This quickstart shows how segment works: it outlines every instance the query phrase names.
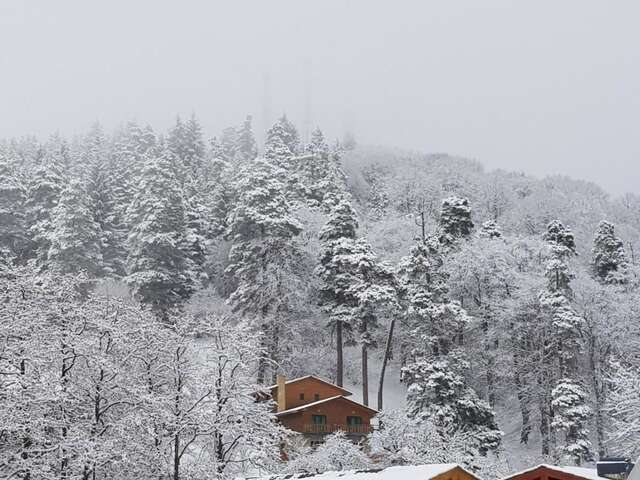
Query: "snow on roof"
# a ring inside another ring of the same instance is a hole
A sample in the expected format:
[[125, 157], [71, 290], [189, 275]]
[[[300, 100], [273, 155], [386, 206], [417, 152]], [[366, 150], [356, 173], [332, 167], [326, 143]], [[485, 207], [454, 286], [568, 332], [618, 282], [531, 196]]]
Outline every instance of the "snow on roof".
[[375, 414], [379, 413], [371, 408], [354, 401], [341, 395], [335, 396], [313, 402], [301, 405], [297, 407], [279, 412], [276, 413], [276, 416], [280, 416], [298, 412], [310, 407], [336, 400], [338, 399], [342, 399], [354, 404], [362, 408], [369, 410]]
[[640, 480], [640, 458], [638, 458], [635, 463], [634, 467], [631, 471], [627, 480]]
[[553, 467], [565, 472], [571, 474], [585, 478], [595, 480], [601, 480], [605, 477], [598, 476], [596, 469], [580, 467], [570, 466], [563, 466], [559, 467]]
[[[334, 384], [329, 381], [314, 375], [308, 375], [300, 377], [294, 379], [288, 380], [284, 383], [287, 385], [301, 381], [307, 379], [313, 379], [341, 390], [346, 394], [350, 395], [353, 393], [341, 387]], [[266, 387], [266, 390], [271, 390], [278, 387], [277, 383], [276, 384]]]
[[[429, 480], [437, 476], [459, 467], [459, 465], [454, 463], [448, 464], [434, 464], [407, 466], [396, 466], [383, 469], [341, 471], [327, 472], [315, 475], [304, 474], [287, 476], [278, 476], [264, 477], [263, 480], [292, 479], [299, 479], [311, 477], [315, 480], [331, 480], [335, 479], [346, 480]], [[467, 471], [471, 475], [476, 476]]]
[[518, 472], [509, 475], [502, 480], [504, 480], [512, 478], [519, 475], [533, 471], [540, 468], [545, 468], [569, 474], [591, 480], [609, 480], [605, 478], [598, 476], [596, 469], [571, 466], [560, 466], [545, 464], [541, 464], [534, 467]]

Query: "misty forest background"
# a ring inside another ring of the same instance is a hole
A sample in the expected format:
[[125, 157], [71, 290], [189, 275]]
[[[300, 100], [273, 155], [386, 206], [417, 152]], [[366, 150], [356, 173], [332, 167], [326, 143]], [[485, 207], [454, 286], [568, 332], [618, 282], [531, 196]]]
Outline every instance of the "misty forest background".
[[[250, 119], [207, 141], [195, 116], [161, 134], [132, 121], [110, 134], [97, 125], [78, 137], [7, 139], [0, 144], [0, 473], [21, 478], [229, 478], [247, 471], [315, 471], [384, 464], [456, 461], [491, 474], [536, 460], [583, 465], [604, 454], [638, 455], [640, 428], [640, 195], [612, 198], [594, 184], [563, 177], [532, 178], [521, 173], [485, 170], [477, 162], [455, 157], [357, 145], [353, 136], [329, 142], [318, 128], [303, 142], [293, 124], [283, 116], [268, 130], [263, 147], [256, 144]], [[270, 419], [270, 405], [253, 402], [252, 392], [273, 383], [278, 372], [291, 377], [312, 374], [362, 388], [361, 400], [382, 411], [379, 429], [371, 435], [367, 455], [338, 434], [312, 452]], [[400, 387], [407, 402], [390, 406], [368, 393]], [[284, 437], [291, 440], [289, 462], [284, 464], [278, 452]]]

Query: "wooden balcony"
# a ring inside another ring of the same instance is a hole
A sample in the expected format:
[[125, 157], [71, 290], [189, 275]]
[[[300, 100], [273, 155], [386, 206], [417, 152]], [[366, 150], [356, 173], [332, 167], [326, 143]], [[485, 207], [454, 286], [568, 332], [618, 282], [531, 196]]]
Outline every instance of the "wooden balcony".
[[342, 431], [348, 434], [356, 434], [365, 435], [370, 433], [374, 430], [371, 425], [348, 425], [326, 424], [305, 424], [303, 433], [328, 434], [338, 431]]

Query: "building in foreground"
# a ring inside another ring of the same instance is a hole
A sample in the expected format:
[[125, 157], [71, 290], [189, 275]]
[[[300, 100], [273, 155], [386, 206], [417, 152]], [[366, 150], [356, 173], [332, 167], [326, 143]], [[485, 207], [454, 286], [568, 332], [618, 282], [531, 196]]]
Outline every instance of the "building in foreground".
[[276, 416], [281, 423], [291, 430], [303, 434], [311, 444], [321, 443], [326, 435], [338, 431], [342, 431], [356, 443], [372, 431], [371, 419], [376, 415], [377, 411], [348, 398], [352, 393], [345, 389], [320, 378], [310, 375], [287, 381], [284, 376], [278, 376], [278, 383], [267, 389], [271, 397], [277, 403]]
[[559, 466], [543, 464], [509, 475], [501, 480], [608, 480], [608, 479], [598, 476], [597, 469], [569, 466]]
[[[407, 466], [397, 466], [380, 469], [374, 469], [358, 471], [345, 471], [329, 472], [313, 475], [307, 473], [298, 475], [288, 475], [286, 478], [290, 480], [308, 478], [313, 478], [313, 480], [429, 480], [481, 480], [477, 476], [456, 464], [425, 464], [427, 465]], [[276, 476], [266, 477], [261, 480], [278, 480], [284, 477]]]

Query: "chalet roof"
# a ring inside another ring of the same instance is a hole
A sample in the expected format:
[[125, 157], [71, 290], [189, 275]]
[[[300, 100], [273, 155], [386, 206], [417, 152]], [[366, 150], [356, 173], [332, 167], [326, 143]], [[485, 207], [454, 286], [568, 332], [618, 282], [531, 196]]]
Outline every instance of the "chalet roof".
[[[312, 379], [325, 384], [333, 387], [342, 391], [344, 396], [351, 395], [353, 393], [341, 387], [334, 384], [329, 381], [313, 375], [308, 375], [300, 377], [293, 379], [285, 381], [285, 386], [305, 380]], [[267, 390], [271, 390], [275, 389], [279, 385], [275, 384], [265, 388]]]
[[265, 477], [265, 480], [287, 479], [299, 479], [312, 477], [315, 480], [332, 480], [336, 479], [345, 480], [430, 480], [456, 468], [460, 468], [473, 477], [477, 479], [477, 476], [461, 467], [458, 464], [453, 463], [449, 464], [434, 464], [403, 466], [396, 466], [380, 469], [341, 471], [326, 472], [315, 475], [304, 474], [284, 476], [275, 476]]
[[571, 466], [560, 466], [545, 464], [541, 464], [534, 467], [518, 472], [509, 475], [502, 480], [510, 479], [516, 476], [534, 471], [538, 469], [544, 468], [563, 473], [587, 480], [607, 480], [606, 478], [598, 476], [596, 469]]
[[339, 400], [344, 400], [366, 410], [370, 411], [374, 415], [378, 413], [377, 411], [371, 408], [354, 401], [342, 395], [331, 397], [313, 402], [279, 412], [276, 413], [276, 416], [283, 416], [295, 413], [302, 411], [307, 408], [334, 401]]

